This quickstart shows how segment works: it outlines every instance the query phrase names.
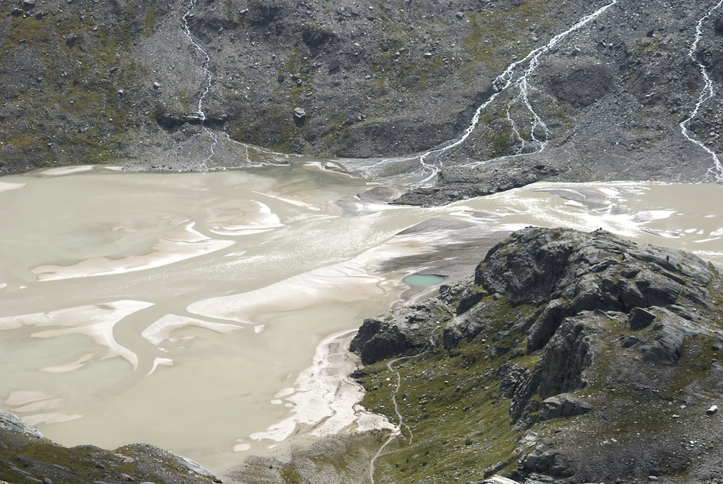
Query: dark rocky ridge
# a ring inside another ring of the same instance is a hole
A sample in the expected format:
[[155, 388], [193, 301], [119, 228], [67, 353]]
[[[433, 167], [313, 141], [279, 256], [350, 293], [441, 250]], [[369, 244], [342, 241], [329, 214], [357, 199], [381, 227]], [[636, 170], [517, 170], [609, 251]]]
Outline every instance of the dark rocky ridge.
[[210, 484], [221, 481], [216, 476], [191, 461], [186, 460], [173, 453], [145, 444], [132, 444], [110, 451], [89, 445], [66, 448], [47, 439], [41, 434], [12, 414], [0, 410], [0, 480], [15, 483], [74, 484], [85, 482], [116, 484], [131, 482], [153, 482], [157, 484]]
[[[520, 480], [535, 473], [548, 475], [560, 482], [608, 482], [647, 477], [652, 469], [662, 482], [709, 482], [722, 473], [720, 419], [706, 415], [706, 409], [721, 403], [723, 369], [716, 360], [723, 343], [723, 287], [719, 269], [693, 255], [679, 251], [631, 243], [603, 231], [586, 234], [571, 230], [530, 228], [515, 233], [490, 251], [468, 282], [441, 288], [439, 297], [365, 321], [351, 345], [370, 367], [358, 374], [371, 394], [370, 381], [384, 380], [385, 370], [374, 362], [396, 357], [417, 355], [402, 373], [405, 381], [425, 380], [430, 367], [460, 368], [443, 375], [446, 386], [458, 388], [450, 395], [440, 391], [442, 409], [477, 398], [478, 409], [492, 401], [506, 411], [510, 423], [494, 422], [498, 427], [509, 425], [519, 440], [529, 428], [541, 436], [536, 447], [508, 451], [499, 469]], [[446, 431], [429, 414], [400, 406], [406, 421], [417, 422], [416, 435], [424, 424], [442, 435]], [[458, 419], [473, 426], [475, 405], [468, 405]], [[407, 402], [413, 399], [412, 383], [401, 386]], [[476, 397], [480, 383], [495, 393]], [[681, 450], [679, 440], [686, 435], [692, 443]], [[415, 366], [427, 369], [421, 375]]]
[[[360, 5], [351, 1], [266, 2], [230, 0], [200, 2], [187, 19], [194, 38], [209, 53], [212, 84], [204, 103], [207, 125], [235, 140], [287, 152], [353, 157], [401, 155], [424, 150], [459, 136], [469, 124], [474, 110], [493, 93], [492, 82], [513, 59], [519, 59], [607, 2], [483, 1], [455, 0], [442, 4], [428, 0]], [[197, 168], [210, 153], [211, 141], [194, 114], [206, 77], [200, 67], [204, 57], [183, 34], [181, 21], [190, 1], [105, 2], [47, 0], [33, 4], [4, 0], [0, 1], [0, 70], [3, 80], [0, 120], [0, 170], [6, 174], [62, 164], [113, 162], [147, 168], [163, 165], [171, 170]], [[623, 179], [703, 180], [712, 161], [709, 155], [682, 136], [678, 124], [692, 109], [703, 86], [702, 74], [687, 55], [698, 22], [716, 3], [710, 0], [691, 5], [655, 0], [643, 3], [620, 2], [544, 56], [530, 80], [530, 102], [550, 130], [550, 146], [541, 154], [530, 153], [530, 114], [511, 88], [486, 110], [471, 139], [441, 161], [446, 167], [434, 195], [421, 192], [402, 200], [406, 203], [437, 203], [503, 189], [538, 179], [588, 180]], [[721, 37], [715, 29], [723, 13], [718, 12], [705, 22], [697, 56], [709, 69], [717, 91], [721, 82]], [[691, 130], [710, 148], [720, 153], [721, 104], [710, 100], [691, 124]], [[239, 166], [246, 162], [244, 148], [222, 142], [208, 167]], [[455, 164], [517, 154], [518, 158], [498, 161], [496, 174], [489, 168], [461, 169]], [[293, 117], [295, 108], [304, 108], [303, 119]], [[510, 166], [516, 175], [509, 179], [503, 175]], [[513, 120], [522, 137], [513, 135]], [[411, 168], [392, 167], [390, 174]]]

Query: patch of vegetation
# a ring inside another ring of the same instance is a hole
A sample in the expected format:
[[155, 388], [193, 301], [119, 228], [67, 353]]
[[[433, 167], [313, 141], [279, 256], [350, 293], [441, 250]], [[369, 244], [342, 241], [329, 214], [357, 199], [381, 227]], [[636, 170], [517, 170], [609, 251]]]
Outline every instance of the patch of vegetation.
[[296, 470], [291, 464], [282, 466], [280, 474], [284, 484], [304, 484], [304, 480], [302, 478]]
[[506, 124], [504, 128], [497, 130], [490, 128], [490, 124], [495, 119], [488, 115], [484, 115], [480, 117], [480, 124], [484, 127], [480, 135], [486, 149], [487, 156], [490, 158], [495, 158], [507, 155], [512, 154], [511, 149], [515, 140], [513, 130], [511, 124]]
[[147, 9], [144, 19], [143, 32], [143, 36], [147, 38], [152, 36], [155, 30], [158, 21], [155, 8], [152, 7]]
[[[29, 57], [41, 60], [35, 67], [40, 72], [21, 89], [15, 92], [24, 109], [18, 118], [8, 117], [2, 126], [6, 134], [6, 149], [16, 149], [31, 155], [37, 164], [41, 158], [46, 164], [60, 159], [65, 163], [103, 163], [115, 161], [128, 128], [140, 123], [138, 108], [133, 107], [123, 94], [135, 88], [146, 76], [147, 68], [121, 55], [143, 29], [131, 15], [139, 12], [124, 12], [122, 20], [111, 26], [98, 25], [91, 16], [75, 15], [37, 18], [33, 16], [9, 18], [8, 42], [0, 46], [0, 56], [18, 59]], [[146, 27], [155, 22], [153, 7], [145, 10]], [[72, 32], [78, 39], [74, 42], [66, 42]], [[31, 148], [28, 144], [27, 137], [37, 141]], [[22, 66], [21, 60], [16, 60], [17, 65]]]
[[379, 362], [364, 368], [361, 382], [367, 392], [362, 403], [367, 409], [386, 415], [390, 421], [399, 424], [392, 400], [397, 384], [397, 370], [401, 378], [401, 384], [395, 398], [403, 418], [402, 437], [399, 447], [382, 456], [377, 467], [379, 479], [403, 483], [423, 480], [432, 474], [441, 482], [451, 482], [457, 478], [468, 480], [478, 480], [483, 478], [485, 470], [509, 459], [517, 446], [516, 439], [519, 435], [509, 423], [509, 400], [499, 400], [497, 374], [502, 364], [513, 361], [523, 367], [533, 366], [540, 355], [525, 355], [524, 335], [508, 331], [496, 339], [491, 336], [509, 329], [512, 324], [531, 315], [535, 308], [527, 305], [514, 306], [506, 296], [499, 299], [489, 296], [479, 303], [490, 309], [482, 317], [489, 326], [471, 341], [463, 340], [459, 346], [450, 351], [440, 348], [393, 363], [394, 372], [388, 369], [386, 362]]
[[519, 32], [526, 30], [531, 26], [541, 30], [547, 29], [551, 22], [545, 19], [547, 1], [542, 0], [533, 0], [523, 2], [518, 6], [506, 11], [497, 9], [489, 10], [468, 14], [470, 27], [469, 32], [463, 42], [464, 49], [477, 61], [493, 65], [498, 69], [504, 68], [509, 62], [509, 58], [521, 58], [527, 55], [532, 48], [532, 44], [518, 42]]
[[[431, 474], [444, 482], [452, 482], [456, 476], [471, 480], [482, 479], [485, 469], [507, 459], [514, 449], [517, 435], [508, 422], [509, 401], [497, 401], [496, 394], [499, 382], [493, 377], [503, 360], [470, 359], [468, 352], [462, 351], [455, 357], [450, 357], [443, 349], [397, 363], [402, 383], [397, 397], [397, 401], [406, 426], [402, 428], [404, 439], [401, 446], [382, 456], [377, 465], [379, 479], [403, 483], [423, 480]], [[393, 422], [399, 424], [390, 398], [396, 387], [396, 373], [388, 370], [385, 364], [378, 363], [365, 369], [363, 384], [367, 390], [363, 403], [365, 407], [385, 415]]]
[[326, 126], [319, 136], [319, 141], [316, 148], [322, 153], [327, 153], [336, 139], [341, 136], [346, 127], [345, 125], [346, 121], [346, 117], [337, 117], [327, 122]]
[[263, 140], [263, 130], [259, 124], [253, 126], [245, 125], [238, 125], [230, 135], [230, 139], [240, 142], [258, 145], [262, 144]]
[[178, 91], [177, 96], [178, 102], [186, 114], [194, 111], [194, 108], [192, 104], [193, 100], [193, 93], [187, 90], [183, 89]]

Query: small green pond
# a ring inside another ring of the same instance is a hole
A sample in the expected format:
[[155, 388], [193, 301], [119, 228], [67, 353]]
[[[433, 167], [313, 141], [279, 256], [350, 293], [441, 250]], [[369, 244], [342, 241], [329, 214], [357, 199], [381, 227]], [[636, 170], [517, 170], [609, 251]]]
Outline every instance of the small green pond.
[[445, 276], [435, 275], [415, 274], [403, 278], [403, 282], [411, 286], [430, 286], [439, 284], [443, 282], [446, 278]]

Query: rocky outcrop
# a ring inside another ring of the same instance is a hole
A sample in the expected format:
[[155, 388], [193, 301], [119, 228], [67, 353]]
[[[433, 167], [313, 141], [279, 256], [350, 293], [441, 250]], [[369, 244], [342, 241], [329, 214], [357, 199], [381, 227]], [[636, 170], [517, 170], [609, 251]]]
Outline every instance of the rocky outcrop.
[[586, 414], [592, 410], [591, 406], [569, 394], [559, 394], [546, 399], [542, 402], [544, 406], [541, 415], [541, 420], [557, 418], [566, 418]]
[[440, 332], [441, 321], [447, 320], [450, 315], [446, 306], [438, 300], [432, 299], [420, 304], [403, 308], [382, 319], [365, 319], [358, 333], [350, 344], [350, 350], [359, 352], [363, 364], [369, 364], [395, 356], [403, 355], [409, 352], [418, 352], [430, 347], [434, 347], [438, 344], [436, 334]]
[[[393, 357], [417, 355], [417, 361], [434, 362], [433, 369], [476, 365], [477, 373], [468, 376], [464, 370], [444, 385], [466, 388], [457, 381], [494, 381], [496, 401], [507, 408], [508, 423], [516, 433], [545, 422], [545, 429], [567, 429], [549, 434], [551, 439], [527, 454], [520, 450], [517, 470], [511, 475], [523, 479], [531, 473], [542, 473], [562, 480], [574, 475], [577, 482], [640, 475], [644, 467], [659, 468], [653, 453], [633, 451], [634, 460], [606, 469], [604, 464], [624, 452], [606, 432], [619, 432], [620, 425], [637, 429], [628, 447], [650, 445], [666, 453], [664, 442], [675, 439], [676, 425], [650, 426], [657, 412], [675, 424], [688, 406], [695, 406], [695, 414], [689, 412], [684, 428], [713, 441], [719, 425], [700, 419], [715, 418], [716, 412], [706, 412], [723, 399], [720, 385], [711, 385], [719, 371], [716, 356], [723, 340], [723, 282], [718, 268], [690, 253], [628, 242], [601, 230], [587, 234], [567, 229], [528, 228], [517, 232], [491, 249], [476, 269], [474, 279], [441, 288], [439, 297], [420, 305], [435, 308], [435, 314], [415, 312], [414, 330], [407, 310], [393, 311], [380, 320], [366, 320], [351, 349], [360, 352], [366, 364]], [[667, 473], [676, 473], [686, 465], [682, 461], [665, 467]], [[409, 372], [404, 377], [410, 382], [430, 374]], [[606, 440], [612, 445], [598, 449], [598, 442]], [[575, 421], [574, 428], [565, 423], [569, 418]]]
[[38, 438], [44, 438], [44, 436], [34, 428], [26, 424], [16, 416], [10, 413], [0, 410], [0, 429], [19, 433]]
[[442, 169], [434, 186], [429, 188], [418, 188], [411, 190], [394, 200], [394, 204], [415, 205], [443, 205], [454, 201], [488, 195], [521, 187], [543, 180], [556, 180], [561, 172], [564, 158], [547, 157], [538, 160], [539, 157], [506, 159], [480, 165], [472, 168], [468, 167], [450, 167]]
[[[526, 428], [535, 421], [542, 406], [532, 398], [536, 395], [543, 399], [584, 388], [588, 384], [583, 374], [593, 359], [591, 340], [600, 320], [614, 313], [630, 331], [638, 332], [656, 323], [637, 346], [646, 362], [672, 365], [679, 359], [684, 339], [702, 331], [689, 323], [697, 312], [697, 320], [714, 317], [710, 303], [713, 299], [711, 291], [720, 291], [720, 283], [712, 266], [694, 255], [672, 250], [634, 244], [602, 231], [586, 234], [564, 229], [551, 230], [530, 228], [516, 233], [490, 250], [476, 270], [474, 279], [465, 289], [444, 287], [439, 299], [414, 308], [393, 312], [383, 321], [374, 319], [365, 321], [350, 349], [360, 352], [365, 364], [414, 351], [418, 352], [439, 344], [453, 350], [463, 340], [471, 341], [481, 333], [492, 331], [503, 299], [513, 306], [535, 308], [526, 318], [509, 322], [492, 336], [492, 356], [501, 356], [514, 349], [504, 342], [513, 334], [525, 335], [527, 355], [542, 352], [539, 362], [520, 379], [519, 371], [508, 371], [499, 389], [503, 397], [511, 397], [510, 419]], [[477, 302], [459, 311], [462, 295], [474, 289]], [[439, 327], [441, 319], [445, 323], [440, 342], [435, 343], [435, 329]], [[443, 305], [457, 302], [457, 309], [445, 309]], [[498, 298], [483, 300], [485, 295], [494, 295]], [[509, 374], [515, 375], [514, 383], [509, 381]]]

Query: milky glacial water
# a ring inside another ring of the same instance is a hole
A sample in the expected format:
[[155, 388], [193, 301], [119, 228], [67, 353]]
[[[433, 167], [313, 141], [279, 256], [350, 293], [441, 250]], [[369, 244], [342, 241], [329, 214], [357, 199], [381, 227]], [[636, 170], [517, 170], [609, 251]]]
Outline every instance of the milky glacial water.
[[632, 240], [682, 248], [723, 264], [723, 188], [719, 185], [671, 185], [646, 183], [538, 184], [480, 199], [468, 200], [437, 208], [388, 206], [363, 192], [380, 193], [378, 185], [327, 172], [300, 160], [291, 165], [212, 173], [166, 174], [125, 173], [99, 167], [61, 169], [3, 178], [0, 187], [0, 408], [14, 412], [54, 440], [66, 445], [90, 443], [111, 449], [135, 441], [166, 447], [220, 473], [252, 454], [286, 455], [289, 445], [336, 432], [392, 425], [353, 406], [361, 397], [361, 389], [345, 377], [356, 365], [344, 348], [364, 318], [382, 314], [392, 304], [436, 288], [413, 288], [401, 281], [414, 273], [446, 276], [448, 284], [471, 272], [489, 246], [510, 231], [530, 225], [565, 226], [588, 231], [603, 228]]
[[440, 284], [445, 281], [445, 277], [436, 275], [422, 274], [413, 274], [402, 279], [402, 283], [403, 282], [411, 286], [430, 286]]

